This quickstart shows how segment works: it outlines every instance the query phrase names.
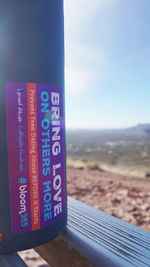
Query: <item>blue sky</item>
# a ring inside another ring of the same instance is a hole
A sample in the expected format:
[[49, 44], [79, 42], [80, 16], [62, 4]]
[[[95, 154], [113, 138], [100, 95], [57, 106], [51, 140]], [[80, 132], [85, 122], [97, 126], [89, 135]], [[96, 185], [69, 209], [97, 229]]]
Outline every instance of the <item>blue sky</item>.
[[65, 54], [66, 62], [65, 66], [66, 110], [66, 122], [67, 128], [117, 128], [133, 126], [139, 123], [146, 123], [150, 122], [150, 14], [150, 0], [144, 0], [64, 0], [65, 26]]

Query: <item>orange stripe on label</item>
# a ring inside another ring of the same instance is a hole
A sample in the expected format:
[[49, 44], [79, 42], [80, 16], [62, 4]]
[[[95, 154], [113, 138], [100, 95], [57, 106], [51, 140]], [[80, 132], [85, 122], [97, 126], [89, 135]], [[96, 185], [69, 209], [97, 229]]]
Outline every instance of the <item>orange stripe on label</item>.
[[31, 216], [32, 230], [35, 230], [40, 229], [40, 210], [39, 189], [39, 183], [38, 162], [38, 147], [37, 126], [37, 114], [36, 93], [36, 84], [32, 83], [27, 83], [27, 97], [28, 117], [28, 130], [29, 150], [29, 166], [30, 184], [30, 188], [31, 208]]

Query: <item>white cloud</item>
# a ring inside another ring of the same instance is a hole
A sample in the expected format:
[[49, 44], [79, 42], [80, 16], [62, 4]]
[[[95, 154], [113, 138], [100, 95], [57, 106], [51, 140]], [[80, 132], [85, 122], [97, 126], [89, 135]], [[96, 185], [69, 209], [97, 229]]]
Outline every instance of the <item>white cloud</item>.
[[79, 95], [79, 93], [86, 91], [84, 90], [94, 89], [95, 86], [104, 78], [107, 68], [108, 64], [107, 63], [107, 59], [104, 52], [99, 48], [101, 47], [93, 46], [88, 46], [83, 44], [79, 44], [71, 42], [67, 44], [66, 51], [66, 89], [67, 93], [75, 95]]
[[[67, 69], [69, 67], [78, 68], [79, 66], [83, 67], [87, 69], [92, 68], [92, 70], [96, 70], [97, 66], [100, 66], [100, 64], [105, 64], [106, 62], [106, 57], [105, 53], [102, 49], [102, 48], [96, 45], [88, 45], [84, 43], [80, 42], [74, 42], [68, 41], [70, 42], [66, 42], [66, 65]], [[93, 69], [94, 65], [96, 67]]]
[[93, 77], [93, 73], [89, 72], [91, 71], [82, 70], [72, 69], [73, 70], [70, 69], [66, 70], [66, 87], [67, 93], [74, 95], [78, 95], [82, 92], [92, 87], [93, 86], [92, 84], [95, 79], [95, 77]]
[[106, 52], [100, 45], [95, 43], [90, 40], [90, 31], [89, 34], [89, 43], [82, 39], [82, 33], [91, 26], [91, 21], [95, 18], [95, 14], [103, 13], [103, 8], [111, 4], [113, 0], [93, 0], [95, 1], [87, 0], [77, 0], [75, 1], [65, 0], [65, 56], [66, 90], [67, 94], [79, 95], [81, 93], [92, 88], [95, 88], [97, 84], [99, 84], [106, 75], [108, 68], [108, 61]]
[[114, 0], [93, 0], [95, 1], [87, 0], [72, 0], [74, 1], [69, 0], [65, 0], [64, 3], [65, 23], [66, 32], [67, 36], [66, 36], [67, 38], [70, 33], [72, 34], [72, 33], [76, 34], [76, 30], [77, 31], [84, 25], [85, 25], [95, 16], [96, 12], [100, 11], [101, 9], [103, 12], [103, 8], [111, 5]]

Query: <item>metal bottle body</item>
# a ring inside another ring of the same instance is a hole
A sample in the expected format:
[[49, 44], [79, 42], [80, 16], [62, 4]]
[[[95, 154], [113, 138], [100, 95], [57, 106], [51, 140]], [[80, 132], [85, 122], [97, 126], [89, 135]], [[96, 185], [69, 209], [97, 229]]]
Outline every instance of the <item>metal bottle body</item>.
[[[11, 209], [10, 188], [9, 173], [8, 150], [8, 142], [6, 102], [6, 82], [25, 83], [33, 83], [53, 85], [60, 88], [64, 91], [64, 40], [63, 17], [63, 2], [59, 0], [52, 1], [48, 0], [43, 1], [41, 0], [21, 0], [23, 1], [16, 0], [12, 1], [6, 0], [0, 0], [0, 130], [1, 134], [0, 149], [0, 234], [0, 253], [9, 253], [20, 250], [26, 249], [37, 246], [48, 241], [58, 235], [66, 226], [67, 214], [66, 207], [62, 216], [60, 219], [46, 227], [33, 231], [16, 234], [12, 233], [12, 218]], [[65, 136], [64, 139], [64, 149], [63, 153], [65, 159]]]

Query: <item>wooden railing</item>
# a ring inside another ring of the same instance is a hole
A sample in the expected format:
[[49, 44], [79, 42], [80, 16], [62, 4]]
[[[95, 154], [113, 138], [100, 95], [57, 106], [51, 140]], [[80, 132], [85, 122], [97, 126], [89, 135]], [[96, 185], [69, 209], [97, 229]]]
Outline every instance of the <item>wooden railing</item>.
[[[66, 230], [61, 235], [51, 242], [50, 242], [35, 249], [47, 262], [52, 267], [71, 267], [75, 266], [80, 267], [84, 266], [113, 267], [126, 267], [135, 266], [139, 267], [150, 266], [150, 232], [148, 232], [114, 217], [91, 207], [79, 201], [68, 197], [68, 222]], [[0, 256], [0, 262], [4, 264], [0, 266], [26, 266], [17, 255], [12, 255], [8, 256]]]

